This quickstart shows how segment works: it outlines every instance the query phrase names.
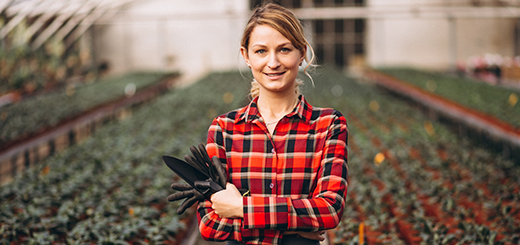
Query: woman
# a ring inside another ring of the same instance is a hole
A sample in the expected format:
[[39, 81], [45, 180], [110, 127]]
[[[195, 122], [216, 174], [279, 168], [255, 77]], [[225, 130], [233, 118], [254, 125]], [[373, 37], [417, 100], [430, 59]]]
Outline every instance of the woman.
[[[217, 156], [226, 168], [229, 182], [225, 189], [212, 195], [211, 201], [201, 202], [198, 209], [199, 224], [202, 237], [207, 240], [225, 241], [229, 244], [317, 244], [324, 239], [325, 230], [335, 228], [341, 219], [347, 190], [347, 127], [345, 118], [337, 110], [312, 107], [299, 93], [297, 76], [299, 69], [306, 57], [308, 43], [304, 38], [302, 26], [292, 12], [278, 5], [269, 4], [256, 10], [247, 24], [242, 40], [241, 54], [251, 70], [254, 78], [251, 94], [253, 99], [248, 106], [232, 111], [215, 119], [208, 131], [207, 151], [210, 157]], [[250, 196], [242, 196], [238, 189], [250, 189]]]

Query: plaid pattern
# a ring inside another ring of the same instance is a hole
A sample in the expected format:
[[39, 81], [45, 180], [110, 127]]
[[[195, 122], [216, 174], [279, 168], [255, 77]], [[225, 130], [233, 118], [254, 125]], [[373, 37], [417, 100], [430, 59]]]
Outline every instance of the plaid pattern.
[[304, 97], [300, 95], [300, 102], [291, 113], [285, 116], [278, 124], [272, 137], [258, 111], [256, 103], [258, 96], [247, 106], [218, 117], [213, 122], [208, 131], [207, 151], [210, 156], [218, 156], [227, 169], [228, 180], [240, 189], [249, 189], [252, 195], [243, 198], [244, 210], [244, 219], [232, 219], [220, 218], [213, 212], [210, 201], [201, 202], [198, 209], [198, 215], [201, 234], [206, 240], [234, 240], [249, 244], [280, 244], [284, 230], [312, 231], [330, 229], [337, 226], [343, 213], [344, 202], [347, 192], [347, 145], [348, 131], [345, 117], [339, 111], [313, 107], [305, 101]]

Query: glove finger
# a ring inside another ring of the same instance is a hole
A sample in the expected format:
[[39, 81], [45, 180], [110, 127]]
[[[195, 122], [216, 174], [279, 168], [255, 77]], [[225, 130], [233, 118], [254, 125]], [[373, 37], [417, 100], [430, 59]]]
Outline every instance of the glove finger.
[[226, 172], [223, 165], [220, 161], [218, 157], [214, 156], [212, 159], [213, 164], [216, 168], [219, 178], [219, 182], [218, 182], [224, 189], [226, 186], [227, 179]]
[[198, 191], [194, 191], [194, 197], [192, 198], [195, 198], [200, 201], [206, 200], [205, 199], [205, 198], [203, 194]]
[[200, 143], [198, 146], [200, 154], [209, 167], [209, 171], [212, 179], [218, 183], [219, 172], [217, 167], [215, 167], [210, 158], [207, 152], [204, 144]]
[[198, 147], [192, 146], [191, 145], [190, 150], [192, 154], [198, 162], [205, 165], [207, 164], [204, 160], [204, 159], [201, 154], [197, 148]]
[[209, 164], [211, 163], [211, 160], [206, 150], [206, 148], [204, 144], [202, 143], [201, 142], [198, 146], [199, 150], [201, 154], [204, 159], [205, 162]]
[[204, 165], [207, 170], [208, 175], [211, 179], [216, 180], [217, 177], [216, 172], [214, 168], [211, 163], [211, 161], [209, 162], [205, 162], [204, 158], [199, 150], [196, 146], [192, 146], [191, 145], [190, 150], [198, 163], [201, 165]]
[[[214, 165], [212, 161], [211, 160], [207, 162], [207, 169], [209, 177], [213, 180], [218, 183], [218, 179], [219, 177], [217, 169]], [[209, 156], [208, 157], [209, 159]]]
[[197, 189], [202, 190], [206, 190], [210, 188], [210, 183], [207, 181], [197, 181], [194, 183]]
[[170, 202], [176, 201], [184, 198], [188, 197], [188, 198], [193, 196], [194, 195], [193, 188], [192, 190], [180, 192], [175, 193], [168, 196], [167, 199]]
[[193, 187], [187, 184], [177, 183], [172, 183], [171, 186], [172, 189], [180, 191], [184, 191], [188, 190], [193, 189]]
[[185, 212], [185, 210], [193, 205], [193, 204], [198, 201], [192, 197], [193, 198], [188, 198], [181, 204], [177, 210], [177, 214], [181, 214]]
[[196, 159], [191, 156], [187, 155], [185, 155], [185, 159], [189, 164], [197, 169], [206, 175], [209, 176], [208, 167], [207, 165], [202, 166]]

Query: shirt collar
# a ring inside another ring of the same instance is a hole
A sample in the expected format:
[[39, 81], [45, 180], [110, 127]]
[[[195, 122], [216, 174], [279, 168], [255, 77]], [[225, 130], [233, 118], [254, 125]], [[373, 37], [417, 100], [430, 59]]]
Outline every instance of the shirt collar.
[[[286, 115], [288, 118], [296, 116], [303, 120], [304, 122], [309, 123], [311, 118], [313, 109], [311, 105], [307, 103], [303, 95], [299, 95], [299, 102], [293, 111]], [[241, 108], [238, 112], [239, 117], [236, 117], [235, 123], [239, 122], [239, 121], [243, 120], [247, 123], [249, 123], [256, 119], [260, 118], [259, 111], [257, 106], [258, 96], [250, 102], [248, 106]]]

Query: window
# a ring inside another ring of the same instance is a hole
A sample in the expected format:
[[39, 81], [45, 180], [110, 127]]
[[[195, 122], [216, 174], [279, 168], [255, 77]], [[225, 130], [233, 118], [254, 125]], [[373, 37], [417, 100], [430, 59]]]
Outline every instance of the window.
[[316, 20], [314, 23], [314, 31], [317, 35], [318, 34], [324, 33], [324, 21], [322, 20]]
[[344, 31], [344, 20], [342, 19], [338, 19], [334, 21], [334, 32], [337, 33], [343, 33]]
[[364, 27], [365, 21], [362, 19], [355, 19], [354, 22], [354, 32], [357, 33], [363, 33], [364, 31]]
[[363, 56], [365, 49], [364, 45], [365, 19], [343, 19], [323, 20], [312, 20], [314, 33], [313, 34], [313, 38], [317, 60], [318, 64], [333, 64], [341, 68], [347, 66], [352, 56]]

